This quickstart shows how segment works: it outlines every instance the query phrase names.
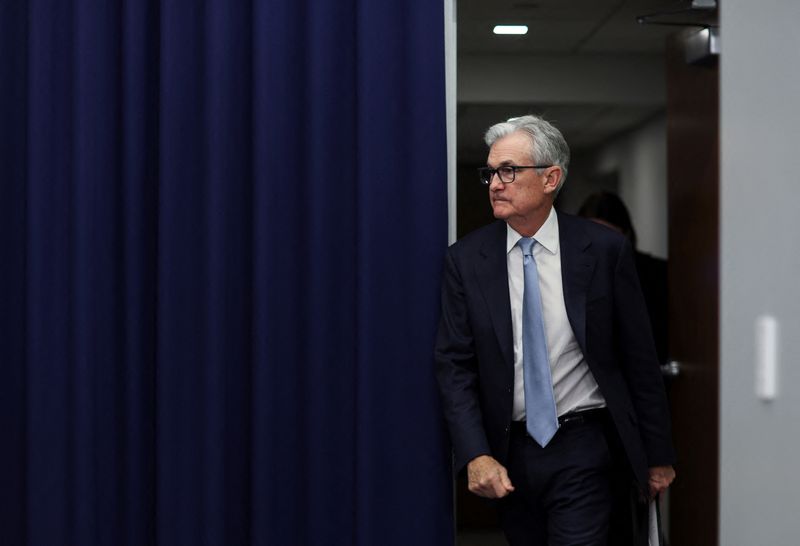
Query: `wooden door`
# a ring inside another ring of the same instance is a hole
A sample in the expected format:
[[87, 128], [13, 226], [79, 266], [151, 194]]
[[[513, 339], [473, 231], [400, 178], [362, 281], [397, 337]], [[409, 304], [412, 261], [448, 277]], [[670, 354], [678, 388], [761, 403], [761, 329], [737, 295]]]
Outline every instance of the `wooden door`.
[[667, 46], [668, 128], [669, 294], [670, 357], [680, 363], [680, 375], [671, 382], [670, 394], [675, 442], [678, 453], [677, 479], [671, 489], [670, 506], [670, 543], [676, 546], [712, 546], [718, 544], [719, 480], [719, 160], [719, 119], [718, 62], [692, 66], [685, 62], [683, 45], [687, 34], [695, 30], [672, 37]]

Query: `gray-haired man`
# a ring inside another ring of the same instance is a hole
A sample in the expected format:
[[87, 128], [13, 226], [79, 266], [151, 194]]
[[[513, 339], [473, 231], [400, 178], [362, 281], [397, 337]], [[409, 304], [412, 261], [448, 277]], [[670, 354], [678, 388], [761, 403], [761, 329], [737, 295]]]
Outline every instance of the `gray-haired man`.
[[436, 348], [437, 375], [458, 468], [467, 466], [470, 491], [498, 501], [502, 526], [512, 544], [586, 545], [607, 544], [612, 502], [620, 485], [616, 468], [624, 467], [646, 496], [665, 490], [674, 478], [668, 409], [646, 311], [629, 244], [620, 233], [588, 221], [554, 211], [553, 202], [566, 177], [570, 151], [561, 133], [547, 121], [534, 116], [525, 116], [494, 125], [485, 133], [490, 155], [479, 176], [487, 187], [496, 222], [467, 235], [448, 249], [442, 293], [442, 313]]

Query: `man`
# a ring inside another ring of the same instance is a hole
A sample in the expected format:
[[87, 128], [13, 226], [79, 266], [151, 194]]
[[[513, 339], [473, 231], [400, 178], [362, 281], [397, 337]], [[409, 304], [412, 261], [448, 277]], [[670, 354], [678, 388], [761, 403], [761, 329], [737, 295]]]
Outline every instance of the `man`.
[[470, 492], [498, 501], [501, 524], [510, 544], [597, 545], [607, 544], [612, 501], [619, 488], [613, 477], [620, 459], [645, 495], [655, 495], [668, 487], [674, 477], [668, 409], [629, 242], [621, 234], [591, 222], [554, 211], [553, 202], [567, 175], [569, 149], [560, 131], [539, 117], [525, 116], [492, 126], [484, 137], [490, 149], [486, 167], [480, 170], [497, 221], [468, 235], [450, 247], [446, 257], [442, 294], [442, 313], [436, 347], [437, 376], [458, 469], [466, 465]]

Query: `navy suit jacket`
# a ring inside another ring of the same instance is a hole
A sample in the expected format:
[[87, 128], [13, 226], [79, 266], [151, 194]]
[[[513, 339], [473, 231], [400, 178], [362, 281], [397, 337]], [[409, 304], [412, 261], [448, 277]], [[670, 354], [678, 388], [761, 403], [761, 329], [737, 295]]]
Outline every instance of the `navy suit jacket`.
[[[560, 247], [564, 296], [569, 321], [589, 367], [603, 395], [634, 475], [642, 488], [646, 489], [649, 466], [673, 465], [674, 459], [667, 402], [651, 332], [630, 245], [625, 237], [610, 229], [580, 218], [558, 212]], [[508, 451], [513, 398], [513, 340], [508, 282], [506, 244], [507, 230], [505, 221], [497, 221], [462, 238], [447, 250], [443, 278], [441, 316], [435, 351], [438, 383], [454, 450], [457, 470], [479, 455], [489, 454], [505, 465]]]

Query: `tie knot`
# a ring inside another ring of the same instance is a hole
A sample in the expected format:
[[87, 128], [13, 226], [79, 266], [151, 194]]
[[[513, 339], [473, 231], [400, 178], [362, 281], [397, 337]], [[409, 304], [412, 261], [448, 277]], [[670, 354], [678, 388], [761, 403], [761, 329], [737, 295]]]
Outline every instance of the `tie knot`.
[[532, 256], [532, 251], [533, 247], [536, 243], [536, 239], [523, 237], [519, 240], [518, 244], [522, 251], [524, 256]]

